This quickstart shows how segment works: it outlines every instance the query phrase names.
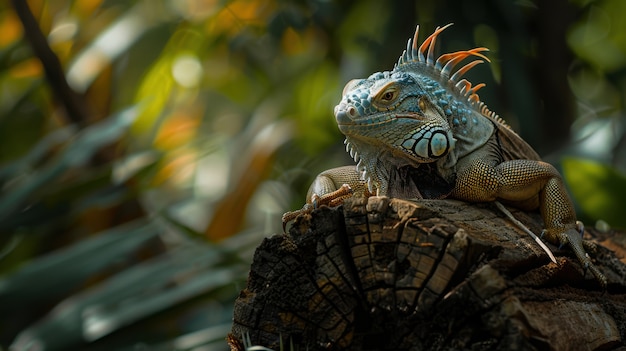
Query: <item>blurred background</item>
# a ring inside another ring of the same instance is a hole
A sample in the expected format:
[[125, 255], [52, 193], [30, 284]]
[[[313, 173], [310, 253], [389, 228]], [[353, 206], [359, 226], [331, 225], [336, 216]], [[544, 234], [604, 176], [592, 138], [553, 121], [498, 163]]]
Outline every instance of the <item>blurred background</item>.
[[225, 336], [230, 329], [233, 303], [244, 284], [254, 249], [267, 236], [281, 232], [281, 213], [301, 207], [309, 184], [323, 169], [353, 163], [346, 154], [332, 112], [347, 81], [392, 68], [419, 22], [422, 39], [440, 25], [455, 22], [438, 40], [439, 53], [487, 46], [492, 63], [478, 66], [467, 75], [473, 83], [488, 83], [479, 95], [490, 107], [508, 121], [544, 158], [560, 168], [573, 195], [581, 220], [604, 229], [626, 227], [626, 152], [624, 104], [626, 97], [626, 2], [619, 0], [492, 1], [468, 2], [437, 0], [404, 2], [315, 0], [15, 0], [0, 2], [0, 350], [226, 350]]

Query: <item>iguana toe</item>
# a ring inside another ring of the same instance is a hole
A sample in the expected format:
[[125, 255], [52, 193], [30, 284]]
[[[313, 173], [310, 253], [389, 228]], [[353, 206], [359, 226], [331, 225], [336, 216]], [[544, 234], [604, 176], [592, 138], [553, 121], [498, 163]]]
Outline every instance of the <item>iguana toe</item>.
[[309, 200], [300, 210], [292, 211], [284, 213], [282, 217], [283, 231], [285, 231], [287, 224], [302, 214], [310, 213], [314, 210], [322, 206], [338, 206], [348, 197], [352, 196], [352, 188], [347, 184], [343, 184], [340, 188], [330, 193], [321, 195], [313, 194]]
[[585, 272], [588, 270], [593, 274], [597, 281], [601, 284], [603, 288], [606, 288], [607, 280], [603, 273], [593, 264], [588, 253], [585, 251], [585, 247], [592, 247], [583, 240], [584, 227], [580, 221], [577, 221], [576, 224], [568, 228], [553, 228], [544, 230], [542, 234], [544, 234], [548, 241], [559, 244], [561, 246], [569, 245], [573, 252], [574, 252]]

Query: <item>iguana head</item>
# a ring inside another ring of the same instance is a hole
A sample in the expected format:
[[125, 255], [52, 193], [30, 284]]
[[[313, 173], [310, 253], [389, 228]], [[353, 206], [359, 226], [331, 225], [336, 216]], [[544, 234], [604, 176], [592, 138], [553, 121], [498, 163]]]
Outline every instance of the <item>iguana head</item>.
[[353, 80], [345, 87], [342, 100], [335, 108], [335, 115], [340, 131], [350, 138], [361, 139], [368, 145], [387, 144], [397, 151], [396, 157], [406, 158], [406, 162], [430, 163], [446, 155], [454, 146], [455, 141], [443, 110], [433, 102], [427, 91], [421, 87], [420, 77], [407, 72], [378, 72], [366, 79]]
[[369, 190], [385, 194], [391, 167], [399, 168], [407, 166], [419, 167], [420, 164], [437, 162], [441, 163], [440, 169], [455, 163], [459, 152], [454, 150], [460, 146], [465, 154], [477, 142], [484, 142], [486, 133], [490, 134], [485, 125], [480, 115], [493, 115], [478, 98], [476, 91], [485, 84], [473, 86], [465, 79], [459, 80], [460, 76], [483, 60], [475, 60], [450, 75], [457, 64], [467, 56], [476, 56], [488, 60], [482, 53], [487, 48], [479, 48], [447, 54], [434, 59], [434, 48], [437, 35], [451, 24], [438, 29], [417, 47], [418, 28], [392, 71], [378, 72], [365, 79], [352, 80], [345, 86], [341, 101], [335, 108], [335, 116], [340, 130], [346, 137], [346, 148], [357, 162], [357, 169], [368, 182]]

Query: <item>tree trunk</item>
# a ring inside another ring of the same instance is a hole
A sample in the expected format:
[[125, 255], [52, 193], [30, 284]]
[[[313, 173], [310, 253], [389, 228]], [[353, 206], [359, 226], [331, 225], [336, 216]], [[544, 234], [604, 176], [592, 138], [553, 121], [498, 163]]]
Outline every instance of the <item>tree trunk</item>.
[[[554, 264], [536, 242], [504, 217], [493, 204], [471, 204], [454, 200], [425, 200], [414, 202], [382, 197], [348, 199], [341, 207], [320, 209], [297, 219], [288, 234], [273, 236], [264, 240], [256, 251], [246, 287], [235, 302], [234, 322], [229, 342], [233, 350], [243, 350], [243, 339], [248, 338], [252, 345], [260, 345], [279, 350], [281, 339], [286, 351], [293, 343], [300, 350], [548, 350], [611, 350], [624, 348], [626, 337], [626, 265], [620, 260], [625, 252], [623, 236], [589, 230], [586, 235], [602, 244], [589, 255], [609, 281], [605, 291], [590, 273], [586, 274], [572, 252], [566, 247], [560, 250], [550, 244], [559, 264]], [[540, 233], [542, 224], [539, 216], [511, 209], [514, 215], [535, 233]]]

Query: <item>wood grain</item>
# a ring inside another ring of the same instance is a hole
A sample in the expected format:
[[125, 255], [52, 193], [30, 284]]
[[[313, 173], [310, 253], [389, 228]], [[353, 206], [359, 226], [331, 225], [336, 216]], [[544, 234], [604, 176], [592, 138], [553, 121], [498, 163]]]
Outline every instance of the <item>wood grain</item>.
[[[264, 240], [255, 253], [247, 286], [236, 300], [233, 327], [228, 340], [233, 350], [243, 350], [242, 337], [249, 337], [252, 344], [279, 350], [281, 339], [285, 346], [291, 342], [302, 350], [548, 350], [616, 350], [624, 347], [626, 336], [626, 296], [623, 233], [587, 233], [612, 249], [599, 245], [591, 256], [610, 282], [604, 291], [590, 273], [586, 275], [571, 251], [551, 246], [559, 262], [555, 265], [532, 239], [512, 224], [491, 204], [470, 204], [453, 200], [425, 200], [413, 202], [382, 197], [348, 199], [341, 207], [320, 209], [297, 219], [288, 234], [273, 236]], [[540, 215], [511, 209], [515, 216], [535, 233], [541, 233]]]

